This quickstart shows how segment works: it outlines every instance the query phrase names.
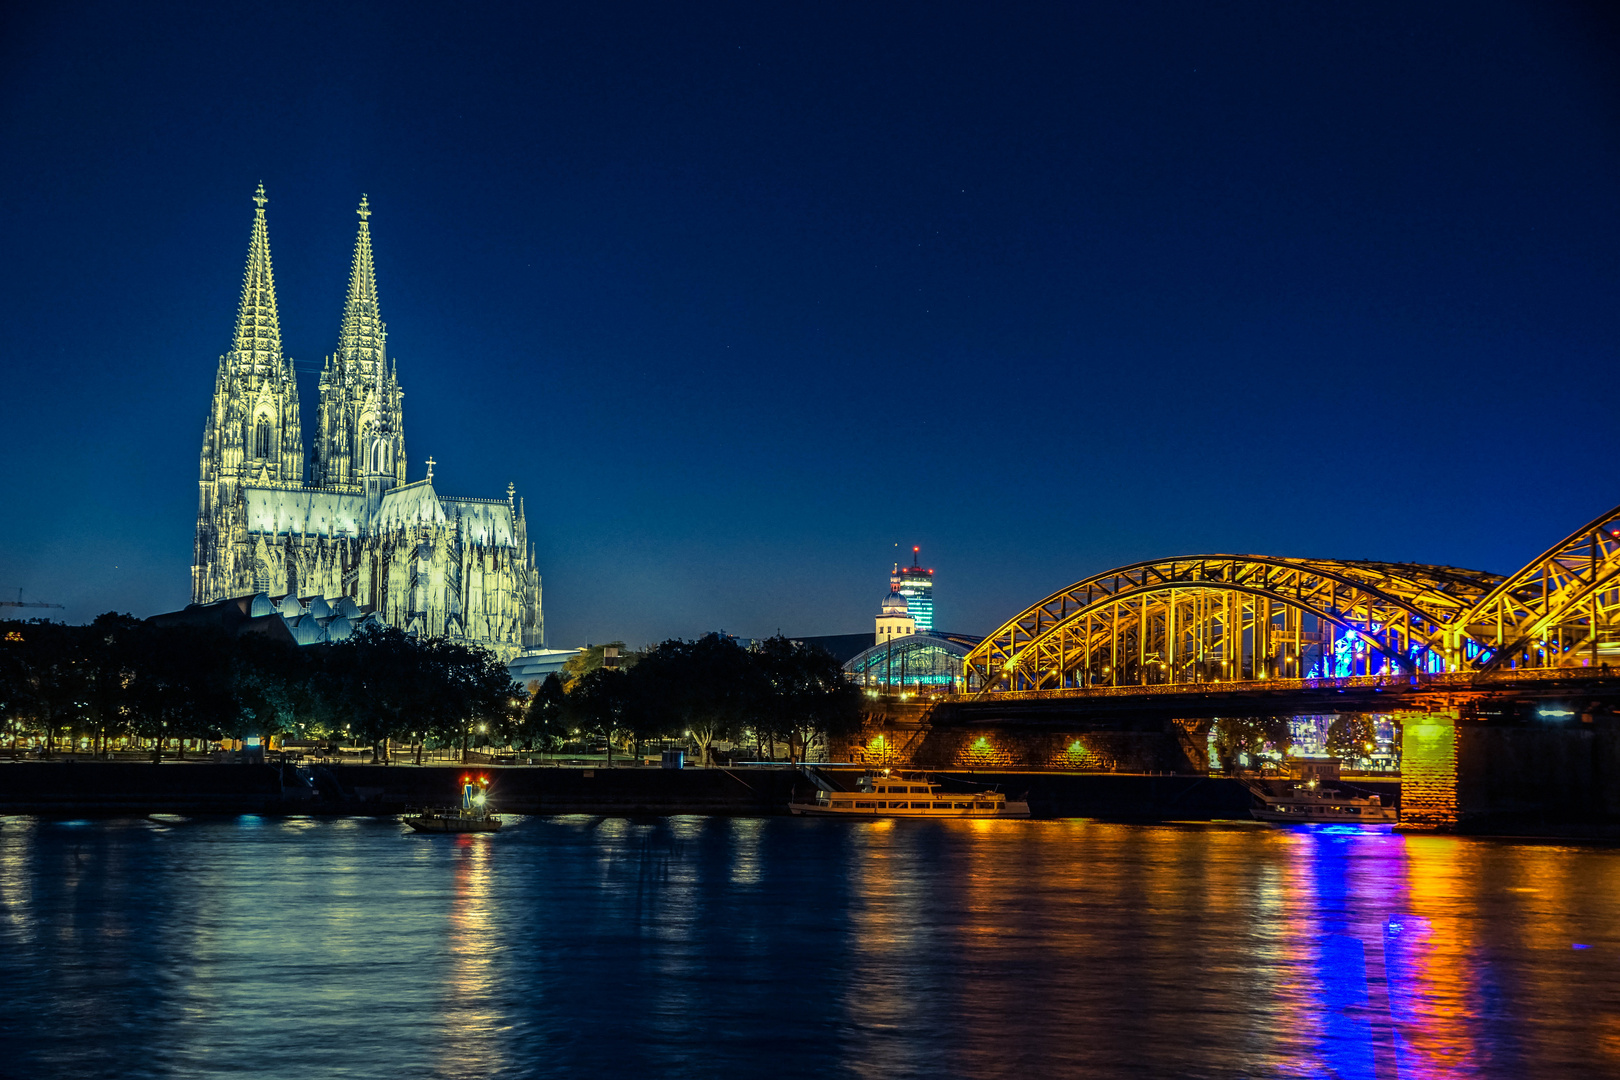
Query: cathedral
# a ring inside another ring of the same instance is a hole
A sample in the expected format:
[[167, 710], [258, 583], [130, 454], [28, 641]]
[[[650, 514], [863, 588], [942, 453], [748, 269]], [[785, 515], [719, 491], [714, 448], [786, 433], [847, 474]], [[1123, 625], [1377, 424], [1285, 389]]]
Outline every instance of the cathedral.
[[361, 197], [358, 233], [335, 353], [326, 358], [319, 380], [319, 402], [307, 463], [293, 363], [283, 354], [266, 221], [264, 188], [259, 186], [241, 298], [231, 348], [220, 360], [202, 441], [199, 502], [191, 597], [196, 606], [236, 599], [256, 614], [271, 607], [304, 626], [298, 641], [325, 640], [329, 620], [375, 621], [417, 633], [485, 646], [507, 660], [542, 645], [541, 585], [521, 503], [508, 483], [505, 499], [440, 496], [434, 489], [431, 457], [424, 478], [408, 483], [398, 362], [389, 360], [378, 302], [367, 201]]

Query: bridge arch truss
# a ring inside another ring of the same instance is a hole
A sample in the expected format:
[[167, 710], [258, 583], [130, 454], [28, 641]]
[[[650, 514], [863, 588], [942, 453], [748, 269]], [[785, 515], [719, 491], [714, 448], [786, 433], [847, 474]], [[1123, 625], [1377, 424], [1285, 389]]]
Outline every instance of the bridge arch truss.
[[968, 690], [982, 692], [1050, 691], [1096, 687], [1327, 676], [1434, 673], [1464, 669], [1478, 662], [1484, 650], [1463, 631], [1468, 614], [1503, 581], [1498, 575], [1441, 566], [1217, 554], [1143, 562], [1088, 577], [1030, 607], [985, 639], [963, 661]]
[[1592, 667], [1620, 662], [1620, 506], [1576, 530], [1508, 578], [1502, 580], [1467, 613], [1463, 628], [1467, 638], [1477, 644], [1477, 667], [1486, 671], [1527, 668]]

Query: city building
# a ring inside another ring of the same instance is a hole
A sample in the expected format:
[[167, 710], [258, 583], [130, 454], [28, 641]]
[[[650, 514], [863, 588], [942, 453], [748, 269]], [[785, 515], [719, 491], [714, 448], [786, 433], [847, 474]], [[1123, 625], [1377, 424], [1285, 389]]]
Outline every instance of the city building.
[[868, 647], [848, 658], [842, 666], [853, 682], [877, 693], [941, 693], [960, 688], [963, 658], [983, 639], [977, 636], [933, 631], [932, 624], [932, 570], [915, 565], [917, 551], [914, 547], [914, 566], [903, 569], [895, 565], [888, 594], [884, 597], [876, 621], [874, 638]]
[[913, 565], [905, 568], [896, 567], [895, 572], [899, 593], [906, 598], [912, 616], [919, 631], [930, 634], [934, 628], [933, 573], [932, 568], [922, 568], [919, 564], [920, 546], [913, 546]]
[[443, 497], [433, 488], [433, 459], [427, 458], [425, 477], [409, 482], [403, 432], [403, 395], [397, 361], [388, 357], [378, 299], [367, 200], [362, 197], [348, 289], [334, 351], [320, 375], [318, 409], [307, 461], [292, 361], [283, 354], [265, 213], [267, 198], [259, 185], [244, 282], [231, 348], [220, 360], [200, 458], [199, 506], [192, 576], [192, 603], [203, 606], [246, 597], [249, 613], [268, 603], [293, 620], [348, 600], [347, 624], [364, 615], [405, 630], [485, 646], [508, 660], [543, 646], [540, 576], [527, 538], [524, 507], [509, 483], [504, 498]]
[[917, 622], [910, 612], [908, 600], [896, 588], [892, 588], [883, 601], [876, 619], [875, 636], [876, 643], [881, 644], [898, 637], [903, 637], [915, 634], [918, 629]]
[[584, 652], [583, 648], [555, 649], [529, 648], [508, 662], [507, 667], [512, 679], [532, 692], [551, 673], [561, 674], [570, 660]]
[[963, 660], [982, 639], [978, 636], [939, 632], [919, 633], [881, 642], [853, 657], [843, 665], [844, 670], [856, 684], [878, 693], [941, 693], [962, 689]]
[[291, 594], [272, 601], [268, 594], [259, 593], [203, 604], [193, 604], [182, 610], [152, 616], [146, 621], [159, 626], [185, 626], [221, 630], [233, 637], [255, 634], [287, 644], [300, 646], [341, 641], [369, 625], [378, 624], [375, 613], [362, 611], [352, 598], [341, 597], [329, 602], [323, 597], [308, 598], [307, 604]]

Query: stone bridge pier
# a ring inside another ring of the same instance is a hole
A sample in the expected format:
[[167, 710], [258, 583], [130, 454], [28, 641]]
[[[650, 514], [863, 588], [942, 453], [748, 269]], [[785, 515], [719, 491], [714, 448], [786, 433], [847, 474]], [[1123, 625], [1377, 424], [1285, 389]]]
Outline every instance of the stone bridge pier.
[[1413, 831], [1441, 831], [1609, 835], [1620, 830], [1620, 718], [1607, 708], [1561, 716], [1519, 715], [1510, 708], [1471, 716], [1455, 709], [1432, 709], [1397, 713], [1402, 726], [1401, 828]]

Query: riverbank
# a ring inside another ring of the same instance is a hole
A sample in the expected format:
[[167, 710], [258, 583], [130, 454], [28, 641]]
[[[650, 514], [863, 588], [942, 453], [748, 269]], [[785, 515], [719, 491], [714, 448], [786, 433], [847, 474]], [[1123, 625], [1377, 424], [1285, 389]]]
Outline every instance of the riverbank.
[[[814, 787], [800, 770], [788, 767], [694, 768], [689, 769], [337, 764], [306, 767], [178, 762], [153, 763], [81, 761], [0, 763], [0, 814], [57, 817], [112, 817], [157, 814], [394, 815], [411, 806], [458, 802], [461, 778], [471, 773], [489, 777], [491, 803], [499, 812], [529, 814], [773, 816], [783, 814], [793, 796], [808, 796]], [[950, 791], [994, 788], [1029, 801], [1033, 816], [1143, 822], [1248, 819], [1253, 797], [1239, 780], [1197, 775], [1015, 771], [938, 771], [930, 773]], [[1462, 830], [1473, 834], [1613, 841], [1620, 838], [1617, 824], [1524, 812], [1512, 818], [1494, 818]], [[1345, 784], [1399, 804], [1399, 781], [1356, 778]], [[822, 764], [821, 773], [839, 787], [852, 789], [863, 768]]]
[[[81, 761], [0, 763], [0, 815], [105, 816], [154, 814], [395, 814], [412, 805], [457, 802], [461, 778], [470, 773], [490, 777], [490, 803], [500, 812], [532, 814], [580, 813], [624, 816], [689, 814], [756, 816], [782, 814], [793, 795], [807, 796], [814, 788], [801, 771], [788, 767], [664, 769], [342, 764], [307, 767], [173, 762], [161, 763]], [[1241, 783], [1226, 778], [1188, 775], [1050, 772], [943, 772], [932, 774], [949, 790], [997, 789], [1028, 800], [1036, 817], [1085, 817], [1136, 821], [1246, 819], [1253, 799]], [[851, 790], [864, 769], [848, 766], [818, 766], [832, 783]], [[1398, 797], [1397, 783], [1364, 785], [1390, 800]]]

